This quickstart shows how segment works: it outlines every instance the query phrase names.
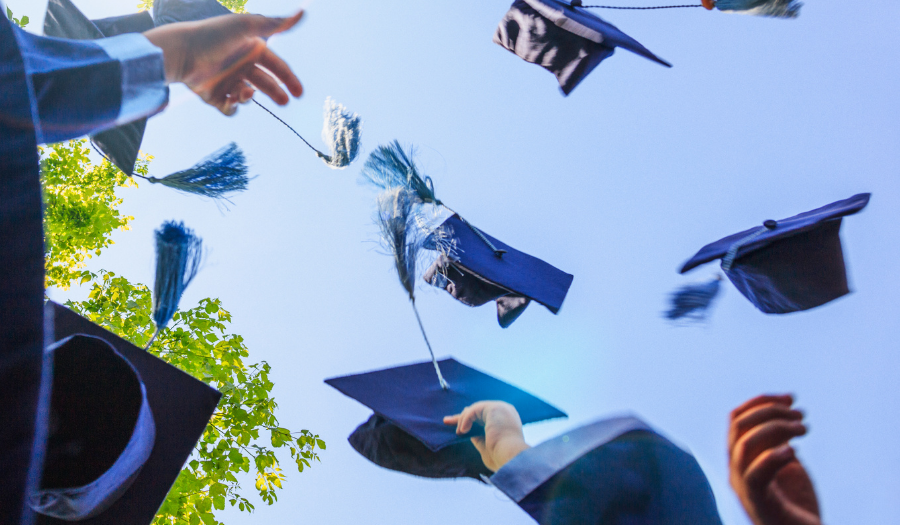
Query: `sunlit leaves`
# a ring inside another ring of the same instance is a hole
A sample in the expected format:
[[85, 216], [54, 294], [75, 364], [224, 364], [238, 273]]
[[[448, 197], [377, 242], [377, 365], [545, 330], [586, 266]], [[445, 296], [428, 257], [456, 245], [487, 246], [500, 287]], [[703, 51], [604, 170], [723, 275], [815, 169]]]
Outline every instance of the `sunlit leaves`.
[[[242, 13], [246, 12], [245, 6], [248, 0], [219, 0], [219, 3], [235, 13]], [[136, 7], [140, 10], [151, 10], [155, 0], [140, 0]]]
[[[244, 496], [238, 475], [250, 473], [255, 476], [255, 489], [266, 504], [274, 504], [285, 478], [275, 451], [287, 449], [300, 472], [319, 459], [317, 451], [325, 448], [325, 442], [307, 430], [293, 432], [280, 425], [274, 414], [278, 403], [270, 396], [274, 386], [269, 377], [271, 366], [264, 362], [247, 365], [242, 361], [250, 355], [242, 337], [226, 332], [232, 316], [217, 299], [204, 299], [194, 308], [176, 313], [170, 326], [161, 332], [149, 351], [221, 391], [223, 398], [189, 461], [156, 518], [155, 525], [171, 525], [182, 522], [218, 525], [213, 514], [229, 505], [251, 513], [255, 506]], [[75, 310], [137, 345], [145, 345], [155, 330], [151, 318], [151, 292], [146, 286], [133, 283], [111, 272], [99, 272], [87, 300], [67, 305]]]
[[[7, 6], [6, 12], [8, 19], [21, 28], [24, 29], [29, 22], [29, 16], [23, 16], [20, 18], [14, 18], [12, 10]], [[243, 0], [243, 3], [246, 3], [246, 0]]]
[[[90, 281], [90, 274], [84, 270], [86, 260], [99, 254], [101, 250], [113, 244], [112, 233], [117, 230], [129, 230], [128, 224], [134, 217], [121, 215], [118, 208], [122, 201], [115, 193], [116, 188], [122, 187], [137, 186], [135, 182], [107, 161], [92, 166], [88, 156], [89, 150], [85, 140], [75, 140], [68, 143], [41, 148], [41, 176], [45, 206], [44, 220], [46, 267], [45, 284], [67, 290], [73, 282], [80, 284]], [[136, 171], [146, 175], [148, 163], [153, 157], [146, 156], [138, 161]]]

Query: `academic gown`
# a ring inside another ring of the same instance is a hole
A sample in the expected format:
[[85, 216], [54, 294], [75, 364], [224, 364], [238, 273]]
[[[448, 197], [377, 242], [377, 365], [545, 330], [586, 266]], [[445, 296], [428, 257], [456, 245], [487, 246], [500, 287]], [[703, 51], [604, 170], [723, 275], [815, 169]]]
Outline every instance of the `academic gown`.
[[622, 417], [589, 424], [521, 452], [489, 478], [489, 482], [503, 492], [542, 525], [721, 525], [713, 493], [702, 471], [694, 458], [658, 434], [637, 418]]
[[43, 360], [44, 322], [44, 265], [41, 192], [37, 144], [64, 141], [162, 111], [168, 100], [161, 51], [138, 33], [94, 41], [73, 41], [37, 36], [17, 28], [4, 16], [0, 16], [0, 519], [4, 524], [30, 523], [32, 515], [24, 501], [30, 487], [36, 486], [46, 435], [46, 411], [49, 389], [41, 390], [41, 377], [50, 378], [51, 364]]

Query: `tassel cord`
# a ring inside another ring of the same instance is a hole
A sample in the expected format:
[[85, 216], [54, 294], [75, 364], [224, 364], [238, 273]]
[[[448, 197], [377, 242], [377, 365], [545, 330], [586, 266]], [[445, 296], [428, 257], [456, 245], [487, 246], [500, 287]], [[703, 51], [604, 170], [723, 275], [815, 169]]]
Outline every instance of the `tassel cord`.
[[270, 110], [256, 100], [254, 98], [253, 101], [257, 106], [261, 108], [285, 126], [297, 136], [311, 149], [315, 152], [321, 157], [329, 157], [317, 149], [313, 146], [292, 127], [279, 117]]
[[456, 212], [438, 200], [435, 200], [435, 204], [443, 207], [452, 213], [456, 214], [460, 219], [464, 223], [491, 249], [497, 258], [502, 258], [503, 254], [507, 253], [507, 251], [502, 249], [498, 249], [480, 230]]
[[[90, 144], [95, 151], [97, 153], [105, 160], [112, 165], [113, 163], [109, 158], [109, 157], [102, 152], [96, 145], [92, 137], [89, 137]], [[151, 183], [158, 183], [161, 179], [151, 176], [149, 177], [135, 173], [130, 174], [125, 174], [134, 177], [138, 177], [148, 181]]]
[[413, 309], [420, 329], [431, 356], [432, 361], [439, 380], [440, 385], [443, 390], [448, 390], [449, 386], [443, 377], [440, 369], [427, 336], [422, 322], [416, 306], [414, 298], [411, 298], [411, 304]]
[[161, 328], [159, 327], [158, 326], [156, 330], [144, 348], [145, 351], [148, 351], [150, 347], [153, 343], [161, 331]]
[[663, 9], [688, 8], [705, 7], [701, 4], [692, 4], [690, 5], [673, 5], [659, 6], [637, 7], [614, 6], [600, 5], [587, 5], [577, 6], [575, 7], [591, 8], [606, 9], [629, 10], [654, 10]]
[[727, 273], [732, 267], [740, 248], [749, 243], [770, 229], [765, 227], [761, 227], [760, 229], [735, 242], [729, 249], [722, 261], [721, 268]]

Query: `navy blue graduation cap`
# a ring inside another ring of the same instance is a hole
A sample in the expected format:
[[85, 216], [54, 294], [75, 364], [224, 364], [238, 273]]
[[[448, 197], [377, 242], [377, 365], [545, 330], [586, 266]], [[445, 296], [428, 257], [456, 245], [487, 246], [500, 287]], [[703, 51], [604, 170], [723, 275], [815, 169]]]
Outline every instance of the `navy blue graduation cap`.
[[713, 493], [705, 476], [693, 456], [679, 448], [635, 417], [620, 417], [600, 421], [577, 428], [520, 453], [489, 478], [490, 483], [508, 496], [541, 525], [600, 524], [609, 525], [651, 524], [721, 525]]
[[37, 525], [60, 525], [74, 521], [87, 525], [124, 524], [139, 525], [151, 523], [212, 415], [221, 396], [216, 390], [60, 305], [48, 301], [45, 315], [53, 320], [54, 333], [47, 352], [53, 356], [54, 366], [49, 434], [41, 486], [31, 495], [30, 505], [37, 513]]
[[515, 0], [494, 34], [493, 41], [527, 61], [542, 66], [557, 77], [562, 92], [567, 95], [599, 64], [614, 53], [616, 47], [621, 47], [667, 67], [672, 65], [654, 54], [638, 42], [612, 25], [581, 7], [581, 0], [576, 0], [569, 4], [556, 0]]
[[725, 274], [744, 296], [765, 313], [781, 314], [810, 309], [824, 304], [849, 293], [846, 271], [839, 233], [843, 217], [857, 213], [869, 203], [870, 194], [864, 193], [782, 220], [767, 220], [761, 225], [721, 239], [704, 247], [682, 266], [680, 274], [714, 260], [722, 258], [722, 268]]
[[434, 369], [430, 361], [359, 374], [327, 379], [326, 383], [373, 410], [375, 414], [348, 438], [354, 448], [366, 458], [382, 467], [425, 477], [441, 478], [466, 476], [478, 479], [485, 468], [469, 438], [483, 434], [483, 429], [476, 427], [467, 435], [457, 436], [454, 426], [443, 424], [443, 417], [461, 412], [466, 407], [481, 400], [499, 400], [512, 404], [519, 413], [524, 424], [567, 416], [562, 411], [511, 385], [461, 363], [452, 358], [438, 361], [449, 388], [444, 389], [434, 378]]
[[733, 12], [752, 15], [765, 16], [783, 18], [795, 18], [799, 16], [799, 12], [803, 4], [796, 0], [702, 0], [702, 4], [707, 10], [717, 9], [724, 12]]
[[178, 22], [197, 21], [217, 16], [226, 15], [232, 12], [215, 0], [154, 0], [153, 5], [153, 16], [157, 25], [161, 25]]
[[[423, 276], [426, 282], [444, 289], [459, 301], [470, 306], [480, 306], [490, 301], [496, 301], [498, 322], [505, 329], [521, 315], [532, 299], [541, 304], [555, 314], [559, 311], [574, 277], [541, 260], [513, 248], [470, 225], [455, 213], [439, 226], [441, 245], [451, 247], [442, 253]], [[436, 247], [436, 242], [426, 242], [426, 246]]]

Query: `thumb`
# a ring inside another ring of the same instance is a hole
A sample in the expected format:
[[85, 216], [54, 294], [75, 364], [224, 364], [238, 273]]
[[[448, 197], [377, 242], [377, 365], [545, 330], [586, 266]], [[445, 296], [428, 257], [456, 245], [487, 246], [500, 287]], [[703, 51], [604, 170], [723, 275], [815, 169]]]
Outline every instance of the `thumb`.
[[479, 452], [484, 455], [486, 451], [485, 439], [482, 435], [477, 437], [472, 437], [471, 440], [472, 443]]
[[304, 14], [303, 9], [290, 17], [267, 17], [259, 15], [252, 15], [252, 20], [250, 24], [251, 33], [262, 38], [267, 38], [275, 34], [287, 31], [294, 27], [300, 21]]

